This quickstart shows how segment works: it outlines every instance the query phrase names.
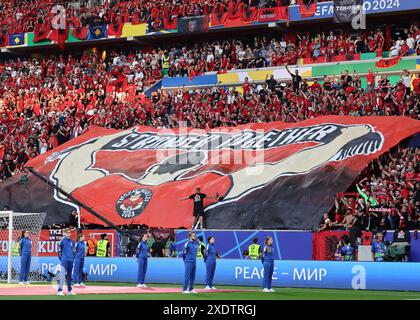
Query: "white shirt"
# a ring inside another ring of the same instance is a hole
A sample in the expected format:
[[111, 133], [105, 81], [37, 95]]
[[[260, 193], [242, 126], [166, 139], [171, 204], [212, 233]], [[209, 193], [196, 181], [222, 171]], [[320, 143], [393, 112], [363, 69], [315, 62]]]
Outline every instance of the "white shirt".
[[415, 39], [412, 37], [408, 38], [407, 37], [406, 43], [407, 41], [407, 44], [410, 49], [414, 49], [415, 43]]
[[211, 53], [207, 55], [206, 62], [208, 63], [212, 61], [214, 61], [214, 55]]
[[401, 80], [402, 79], [404, 84], [406, 87], [410, 87], [411, 83], [410, 85], [410, 77], [408, 76], [401, 76]]
[[40, 154], [43, 154], [47, 151], [47, 147], [48, 149], [47, 143], [45, 143], [41, 142], [39, 146], [40, 150]]
[[399, 52], [400, 50], [398, 46], [393, 46], [392, 48], [391, 46], [390, 53], [390, 57], [394, 57], [399, 55]]
[[405, 40], [397, 40], [396, 43], [397, 47], [401, 47], [403, 45], [404, 41]]

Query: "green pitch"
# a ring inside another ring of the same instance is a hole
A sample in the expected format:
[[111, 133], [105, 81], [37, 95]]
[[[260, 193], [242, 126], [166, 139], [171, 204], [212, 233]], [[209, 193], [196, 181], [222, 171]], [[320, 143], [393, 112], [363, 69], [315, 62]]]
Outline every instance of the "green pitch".
[[[152, 294], [86, 294], [74, 296], [57, 296], [53, 295], [49, 296], [0, 296], [0, 300], [98, 300], [408, 300], [420, 300], [420, 292], [394, 291], [378, 291], [356, 290], [318, 289], [290, 288], [275, 288], [276, 293], [263, 293], [259, 287], [218, 286], [216, 287], [220, 289], [256, 290], [248, 292], [226, 292], [206, 293], [190, 294], [174, 293]], [[123, 283], [91, 283], [86, 285], [133, 286], [133, 284]], [[173, 287], [180, 288], [180, 285], [162, 284], [147, 284], [151, 287]], [[196, 286], [197, 290], [204, 286]]]

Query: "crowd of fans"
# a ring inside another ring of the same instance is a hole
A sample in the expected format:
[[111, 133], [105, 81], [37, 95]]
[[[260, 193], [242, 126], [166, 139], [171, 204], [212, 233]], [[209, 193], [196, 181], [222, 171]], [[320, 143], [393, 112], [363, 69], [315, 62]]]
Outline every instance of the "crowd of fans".
[[414, 23], [410, 29], [406, 29], [404, 35], [399, 35], [392, 43], [392, 47], [386, 47], [384, 35], [380, 29], [368, 31], [355, 36], [343, 33], [337, 34], [332, 31], [328, 34], [320, 33], [312, 35], [308, 33], [302, 34], [296, 34], [296, 39], [286, 41], [284, 37], [275, 38], [259, 37], [246, 41], [233, 40], [233, 41], [198, 42], [191, 46], [178, 46], [161, 50], [155, 53], [165, 76], [190, 76], [215, 71], [223, 73], [229, 70], [258, 68], [278, 66], [289, 64], [293, 65], [301, 58], [311, 58], [313, 62], [328, 62], [335, 56], [352, 56], [359, 53], [376, 52], [377, 57], [382, 57], [383, 51], [390, 49], [390, 56], [402, 56], [412, 53], [420, 54], [420, 30]]
[[[34, 29], [50, 24], [55, 14], [51, 12], [53, 7], [58, 4], [63, 6], [66, 10], [66, 17], [69, 27], [75, 27], [99, 24], [130, 23], [134, 24], [155, 21], [161, 19], [207, 15], [214, 13], [230, 13], [234, 15], [252, 8], [268, 8], [289, 5], [290, 0], [201, 0], [187, 1], [175, 0], [171, 1], [167, 0], [154, 1], [148, 0], [135, 0], [125, 1], [111, 0], [95, 1], [94, 5], [89, 5], [89, 1], [44, 0], [2, 0], [0, 4], [0, 10], [3, 14], [0, 18], [0, 26], [4, 34], [9, 34], [34, 31]], [[292, 1], [293, 4], [302, 2], [298, 1]]]
[[[87, 6], [88, 1], [79, 1], [77, 6], [70, 1], [54, 0], [8, 0], [0, 2], [0, 10], [3, 14], [0, 18], [0, 28], [3, 35], [26, 32], [31, 32], [35, 30], [49, 29], [52, 21], [57, 13], [51, 10], [54, 5], [60, 4], [65, 7], [65, 16], [67, 27], [74, 27], [99, 24], [141, 23], [153, 21], [167, 19], [227, 12], [234, 15], [238, 12], [244, 12], [252, 7], [266, 8], [289, 5], [291, 1], [285, 0], [222, 0], [199, 0], [184, 2], [178, 0], [142, 1], [138, 0], [124, 1], [111, 0], [97, 1], [96, 5]], [[284, 41], [259, 43], [253, 47], [254, 44], [250, 44], [250, 49], [255, 50], [260, 47], [260, 55], [272, 65], [281, 65], [283, 59], [292, 65], [297, 58], [317, 57], [354, 54], [362, 52], [376, 52], [379, 57], [384, 50], [391, 49], [391, 55], [404, 55], [410, 50], [415, 51], [419, 50], [420, 31], [415, 24], [408, 29], [404, 30], [404, 35], [395, 39], [386, 48], [384, 34], [379, 30], [352, 36], [344, 34], [338, 35], [332, 34], [321, 34], [311, 37], [304, 35], [299, 36], [298, 44], [285, 43]], [[228, 64], [236, 65], [236, 58], [240, 57], [239, 50], [246, 51], [247, 47], [238, 48], [232, 43], [227, 48], [217, 44], [210, 49], [215, 58], [219, 56], [219, 63], [222, 70]], [[221, 62], [224, 55], [230, 62]], [[292, 1], [291, 4], [300, 3], [303, 1]], [[212, 69], [211, 62], [208, 69]], [[223, 52], [226, 48], [228, 52]]]
[[[160, 90], [152, 94], [150, 100], [115, 89], [107, 94], [106, 87], [119, 81], [120, 76], [127, 73], [129, 82], [135, 78], [145, 82], [145, 74], [153, 75], [152, 54], [125, 55], [111, 54], [107, 64], [101, 60], [98, 53], [85, 52], [80, 60], [71, 56], [64, 57], [26, 60], [16, 60], [6, 64], [0, 74], [0, 99], [1, 109], [0, 138], [1, 178], [5, 179], [20, 171], [26, 161], [84, 133], [90, 124], [119, 129], [126, 128], [139, 124], [161, 127], [176, 127], [185, 125], [197, 128], [210, 128], [236, 125], [251, 122], [268, 122], [275, 121], [294, 122], [322, 115], [402, 115], [418, 118], [419, 92], [410, 93], [410, 74], [403, 72], [400, 81], [393, 87], [385, 75], [374, 84], [375, 75], [371, 73], [367, 76], [368, 88], [362, 90], [360, 76], [356, 73], [350, 74], [346, 71], [342, 76], [333, 77], [325, 76], [321, 85], [316, 79], [312, 84], [292, 72], [292, 82], [280, 82], [271, 77], [259, 86], [246, 80], [240, 88], [228, 88], [218, 85], [208, 89], [164, 91]], [[136, 93], [142, 92], [140, 82], [136, 82]]]
[[363, 171], [354, 187], [350, 187], [356, 192], [347, 192], [338, 194], [335, 201], [335, 209], [334, 216], [325, 214], [320, 223], [320, 230], [349, 230], [358, 224], [359, 230], [370, 231], [375, 233], [398, 229], [415, 230], [420, 229], [420, 173], [419, 166], [420, 148], [411, 148], [403, 143], [389, 152], [381, 156]]

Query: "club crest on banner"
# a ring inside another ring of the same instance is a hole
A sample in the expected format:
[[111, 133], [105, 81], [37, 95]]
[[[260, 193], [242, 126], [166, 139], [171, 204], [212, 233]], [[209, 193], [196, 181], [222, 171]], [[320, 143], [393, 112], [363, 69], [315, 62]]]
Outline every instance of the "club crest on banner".
[[132, 190], [121, 195], [118, 200], [116, 204], [116, 209], [122, 218], [126, 219], [130, 219], [135, 217], [142, 213], [146, 207], [150, 200], [152, 196], [152, 192], [150, 190], [142, 188], [144, 189], [138, 189]]

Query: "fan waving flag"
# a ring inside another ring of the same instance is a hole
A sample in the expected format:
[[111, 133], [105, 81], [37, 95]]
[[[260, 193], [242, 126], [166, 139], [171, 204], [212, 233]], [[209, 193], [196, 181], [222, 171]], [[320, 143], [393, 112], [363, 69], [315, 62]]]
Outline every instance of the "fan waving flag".
[[315, 2], [310, 1], [310, 2], [302, 0], [299, 0], [299, 12], [302, 18], [308, 18], [314, 16], [317, 10], [317, 3]]
[[217, 192], [224, 198], [219, 201], [205, 198], [204, 205], [209, 228], [266, 228], [311, 229], [317, 226], [322, 215], [334, 206], [334, 195], [345, 190], [370, 163], [405, 139], [419, 132], [420, 121], [404, 117], [373, 117], [325, 116], [291, 124], [282, 122], [256, 123], [227, 128], [206, 130], [166, 129], [138, 126], [124, 130], [90, 127], [86, 133], [30, 160], [26, 165], [53, 184], [60, 187], [61, 191], [47, 193], [43, 181], [30, 176], [31, 185], [25, 186], [25, 202], [17, 179], [14, 187], [9, 180], [1, 182], [0, 203], [9, 203], [16, 211], [24, 209], [29, 212], [36, 207], [40, 211], [62, 217], [64, 224], [68, 221], [69, 202], [74, 199], [83, 204], [81, 215], [84, 222], [104, 224], [87, 210], [93, 210], [116, 225], [135, 224], [167, 228], [191, 227], [193, 216], [193, 201], [177, 201], [188, 196], [199, 186], [206, 194], [213, 195]]
[[388, 68], [392, 67], [399, 63], [400, 59], [401, 61], [401, 56], [396, 56], [398, 57], [387, 58], [383, 58], [378, 60], [375, 64], [376, 67], [381, 69]]
[[106, 38], [107, 34], [107, 25], [100, 25], [98, 26], [89, 26], [89, 31], [87, 36], [87, 40], [92, 40]]

